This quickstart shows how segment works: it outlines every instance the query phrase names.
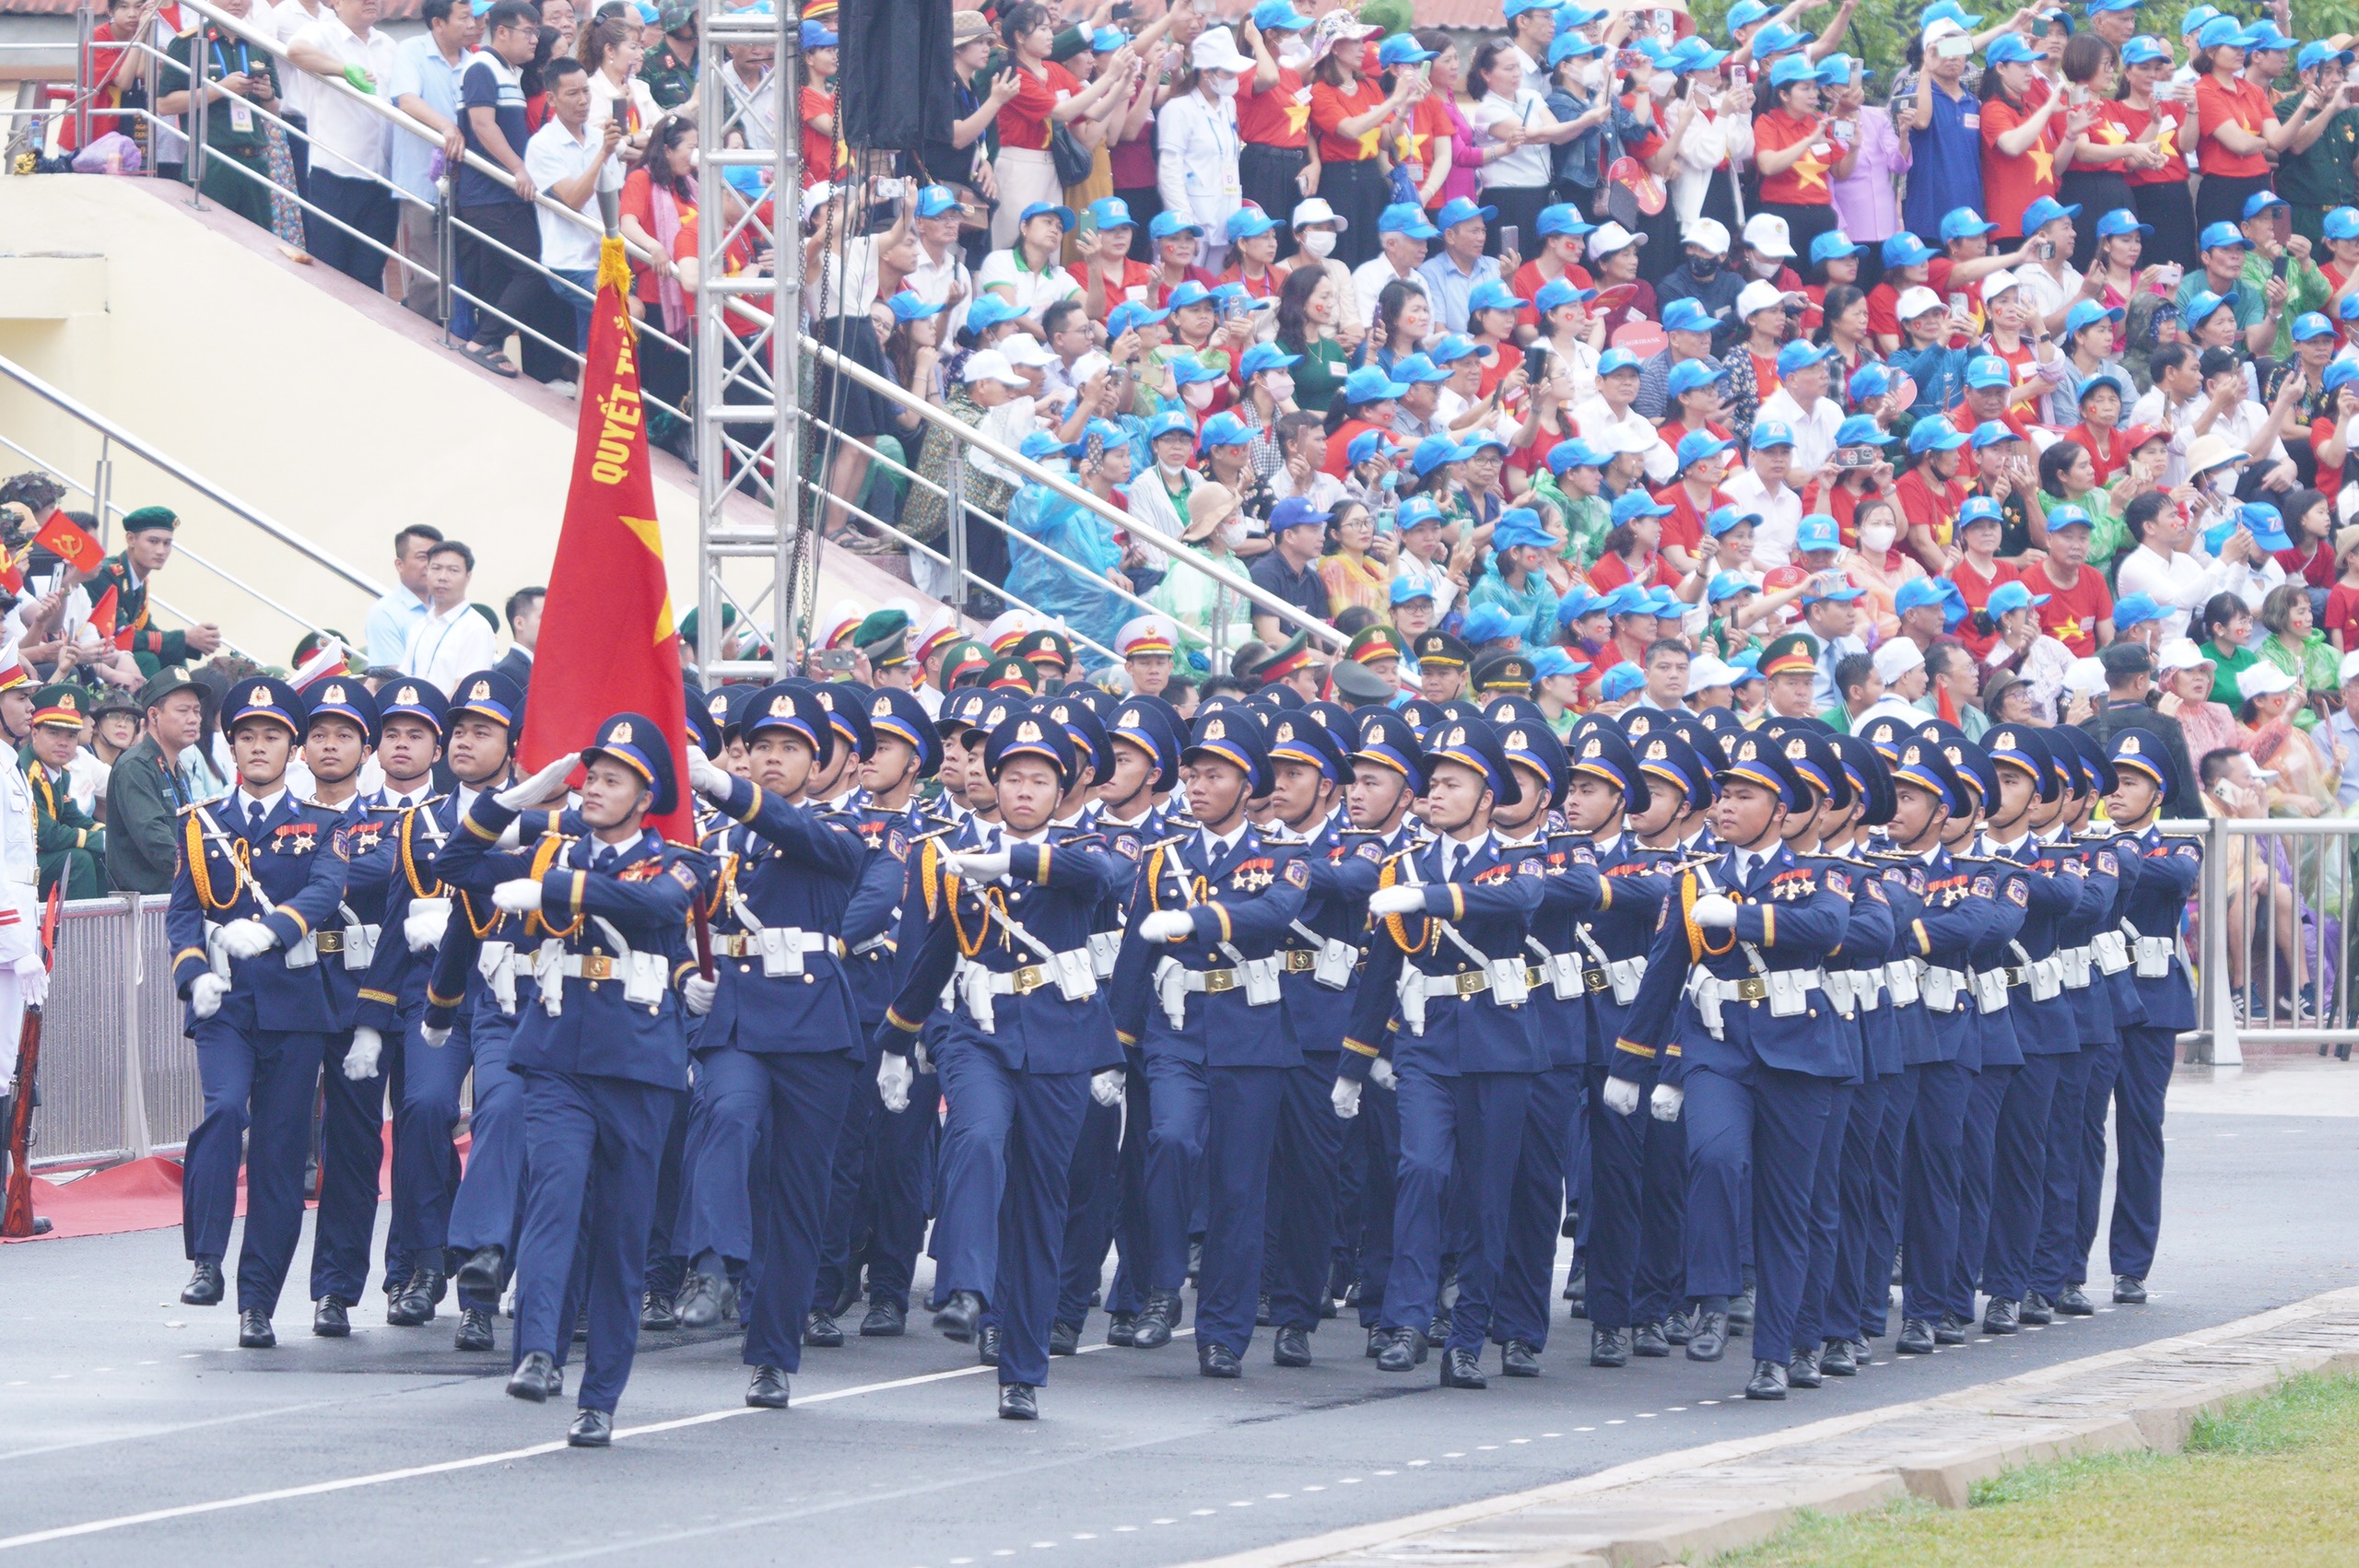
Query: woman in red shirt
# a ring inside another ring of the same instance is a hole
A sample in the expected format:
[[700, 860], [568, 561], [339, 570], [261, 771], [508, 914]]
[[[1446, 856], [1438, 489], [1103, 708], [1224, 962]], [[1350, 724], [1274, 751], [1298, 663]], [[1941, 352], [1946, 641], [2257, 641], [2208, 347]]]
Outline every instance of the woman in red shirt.
[[2126, 174], [2132, 205], [2140, 221], [2154, 228], [2147, 247], [2163, 261], [2195, 257], [2198, 235], [2187, 162], [2187, 106], [2176, 98], [2177, 88], [2169, 82], [2175, 66], [2168, 47], [2151, 38], [2135, 38], [2124, 48], [2122, 79], [2113, 118], [2133, 139], [2154, 146], [2161, 159], [2152, 167], [2132, 166]]
[[1386, 126], [1423, 95], [1423, 81], [1416, 71], [1400, 71], [1391, 95], [1363, 74], [1367, 39], [1379, 29], [1359, 24], [1346, 9], [1322, 17], [1314, 38], [1309, 123], [1316, 134], [1320, 173], [1316, 191], [1344, 221], [1332, 257], [1355, 268], [1381, 253], [1379, 220], [1389, 199], [1388, 175], [1380, 149]]
[[2046, 56], [2031, 49], [2020, 34], [2008, 32], [1993, 41], [1986, 54], [1986, 67], [1981, 83], [1980, 126], [1986, 216], [1997, 224], [1993, 241], [2020, 240], [2022, 215], [2039, 196], [2056, 194], [2061, 174], [2071, 159], [2071, 145], [2060, 114], [2063, 102], [2033, 64]]
[[2265, 88], [2242, 76], [2250, 36], [2232, 18], [2221, 17], [2204, 25], [2198, 36], [2198, 48], [2190, 63], [2197, 74], [2196, 108], [2202, 183], [2196, 198], [2195, 221], [2198, 228], [2215, 221], [2242, 222], [2245, 203], [2254, 193], [2272, 189], [2268, 152], [2285, 150], [2295, 129], [2307, 119], [2306, 105], [2291, 124], [2278, 122]]
[[1762, 211], [1782, 217], [1788, 225], [1791, 248], [1797, 254], [1809, 255], [1815, 239], [1838, 227], [1831, 198], [1831, 180], [1847, 171], [1856, 148], [1835, 135], [1828, 123], [1820, 117], [1817, 82], [1811, 61], [1799, 53], [1781, 57], [1770, 70], [1769, 88], [1773, 107], [1755, 122], [1755, 162], [1760, 172]]
[[1064, 192], [1050, 151], [1052, 123], [1068, 123], [1091, 114], [1105, 98], [1129, 84], [1129, 60], [1120, 58], [1086, 88], [1069, 71], [1049, 59], [1055, 34], [1047, 8], [1030, 0], [1021, 0], [1005, 13], [1001, 27], [1017, 84], [1015, 93], [1001, 105], [996, 122], [1001, 146], [993, 165], [998, 204], [992, 217], [992, 248], [1003, 250], [1015, 244], [1020, 214], [1035, 202], [1062, 206]]

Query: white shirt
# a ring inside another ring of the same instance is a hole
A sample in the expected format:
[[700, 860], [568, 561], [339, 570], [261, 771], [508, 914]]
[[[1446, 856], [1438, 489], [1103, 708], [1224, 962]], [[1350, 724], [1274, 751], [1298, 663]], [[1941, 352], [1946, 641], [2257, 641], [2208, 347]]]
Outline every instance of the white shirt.
[[[1487, 92], [1466, 112], [1470, 126], [1490, 146], [1478, 173], [1480, 186], [1486, 191], [1495, 187], [1521, 188], [1546, 187], [1554, 175], [1549, 162], [1555, 147], [1540, 140], [1526, 141], [1509, 152], [1497, 151], [1499, 141], [1490, 131], [1503, 121], [1514, 121], [1536, 132], [1559, 123], [1542, 97], [1528, 87], [1520, 87], [1512, 100]], [[1531, 238], [1536, 249], [1537, 236]]]
[[496, 660], [496, 637], [488, 623], [463, 600], [448, 611], [429, 613], [412, 631], [400, 666], [404, 673], [429, 682], [448, 695], [465, 675], [490, 666]]
[[[309, 7], [300, 0], [280, 0], [280, 4], [258, 6], [249, 13], [246, 23], [263, 33], [274, 35], [283, 46], [291, 43], [297, 36], [322, 19], [334, 18], [333, 8], [315, 0]], [[279, 71], [283, 110], [308, 117], [312, 113], [314, 95], [322, 95], [308, 72], [282, 65]]]
[[947, 307], [938, 319], [941, 343], [949, 344], [963, 325], [968, 306], [976, 293], [974, 281], [957, 247], [954, 243], [942, 262], [933, 260], [921, 241], [916, 249], [920, 263], [905, 278], [904, 287], [927, 303], [947, 305], [954, 289], [961, 295], [957, 303]]
[[2218, 592], [2236, 592], [2248, 603], [2257, 605], [2269, 589], [2284, 580], [2283, 568], [2271, 557], [2258, 575], [2243, 563], [2228, 563], [2182, 550], [2165, 558], [2149, 545], [2142, 544], [2120, 559], [2116, 601], [2135, 592], [2144, 592], [2165, 608], [2164, 638], [2167, 639], [2187, 636], [2191, 614]]
[[2169, 401], [2159, 384], [2143, 392], [2122, 421], [2123, 426], [2142, 425], [2167, 430], [2170, 439], [2159, 485], [2165, 489], [2174, 489], [2187, 477], [2186, 456], [2192, 439], [2191, 422], [2206, 399], [2201, 391], [2177, 402]]
[[[360, 101], [358, 95], [323, 84], [311, 84], [303, 108], [308, 116], [314, 168], [342, 178], [358, 179], [389, 175], [392, 123]], [[373, 27], [365, 38], [352, 32], [335, 13], [323, 7], [320, 17], [298, 33], [294, 41], [326, 53], [347, 66], [358, 65], [370, 73], [381, 94], [389, 88], [396, 70], [396, 42], [389, 33]], [[305, 76], [300, 69], [286, 69], [282, 74], [293, 79]], [[288, 0], [274, 18], [299, 2]]]
[[1201, 828], [1201, 846], [1208, 866], [1217, 865], [1223, 857], [1233, 851], [1244, 835], [1248, 824], [1240, 822], [1239, 825], [1228, 835], [1215, 835], [1209, 828]]
[[1375, 322], [1377, 302], [1385, 287], [1396, 281], [1407, 283], [1422, 293], [1426, 292], [1424, 285], [1414, 270], [1407, 274], [1398, 272], [1389, 257], [1380, 253], [1351, 272], [1352, 298], [1357, 309], [1359, 321], [1367, 323]]
[[2044, 265], [2033, 262], [2016, 269], [2013, 274], [2027, 300], [2034, 305], [2043, 321], [2056, 314], [2068, 301], [2079, 298], [2083, 276], [2067, 261], [2060, 268], [2060, 276], [2051, 275]]
[[[1208, 245], [1226, 244], [1225, 224], [1241, 205], [1238, 166], [1240, 149], [1234, 99], [1217, 97], [1208, 101], [1201, 89], [1169, 99], [1156, 114], [1156, 189], [1165, 212], [1180, 214], [1203, 228]], [[1271, 214], [1282, 221], [1285, 215]]]
[[1783, 384], [1760, 404], [1757, 420], [1782, 421], [1790, 426], [1795, 437], [1792, 462], [1793, 472], [1803, 473], [1819, 469], [1830, 460], [1837, 447], [1835, 439], [1843, 420], [1840, 409], [1831, 399], [1822, 396], [1806, 411]]
[[1020, 262], [1016, 249], [994, 251], [987, 256], [975, 280], [980, 290], [1000, 286], [1013, 304], [1027, 315], [1035, 316], [1050, 305], [1068, 298], [1080, 298], [1083, 288], [1053, 256], [1046, 267], [1035, 272]]
[[[600, 158], [602, 139], [586, 123], [580, 136], [570, 132], [553, 114], [529, 140], [524, 150], [524, 167], [536, 190], [552, 193], [557, 183], [573, 180]], [[599, 264], [599, 230], [574, 224], [535, 203], [542, 264], [553, 271], [594, 271]], [[594, 217], [597, 190], [621, 187], [619, 160], [608, 158], [598, 178], [577, 209]]]
[[1752, 559], [1753, 567], [1763, 573], [1788, 563], [1797, 542], [1802, 506], [1801, 494], [1781, 482], [1775, 496], [1770, 493], [1758, 474], [1748, 466], [1732, 474], [1720, 486], [1731, 503], [1744, 511], [1760, 514], [1762, 521], [1755, 529]]
[[594, 140], [607, 120], [616, 116], [618, 105], [628, 100], [628, 107], [622, 110], [626, 141], [649, 133], [662, 113], [643, 78], [635, 73], [626, 79], [624, 87], [617, 90], [604, 70], [589, 73], [592, 99], [586, 128]]
[[1656, 427], [1630, 406], [1617, 418], [1602, 397], [1577, 404], [1572, 412], [1578, 434], [1594, 444], [1609, 444], [1608, 450], [1643, 451], [1645, 472], [1655, 486], [1668, 485], [1676, 474], [1675, 452], [1662, 441]]

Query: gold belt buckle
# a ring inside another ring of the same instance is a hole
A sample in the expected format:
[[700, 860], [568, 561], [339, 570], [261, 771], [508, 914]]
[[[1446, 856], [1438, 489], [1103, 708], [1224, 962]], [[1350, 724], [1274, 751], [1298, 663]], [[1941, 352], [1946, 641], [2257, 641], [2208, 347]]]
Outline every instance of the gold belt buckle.
[[1585, 972], [1587, 989], [1592, 992], [1603, 992], [1610, 988], [1610, 977], [1602, 969], [1591, 967]]
[[604, 954], [591, 954], [581, 957], [581, 978], [596, 982], [613, 978], [613, 959]]
[[2026, 984], [2029, 972], [2026, 968], [2016, 966], [2004, 966], [2001, 971], [2006, 984], [2010, 989]]
[[335, 953], [344, 951], [345, 940], [342, 931], [322, 931], [314, 934], [316, 950], [323, 953]]
[[1767, 994], [1767, 986], [1765, 978], [1755, 976], [1742, 977], [1737, 982], [1737, 999], [1751, 1001], [1764, 1000]]
[[1477, 994], [1487, 989], [1489, 981], [1487, 974], [1478, 970], [1467, 970], [1457, 973], [1453, 977], [1455, 994], [1461, 1000]]
[[1013, 972], [1012, 993], [1018, 996], [1030, 994], [1047, 982], [1046, 969], [1040, 965], [1025, 965]]
[[1285, 973], [1309, 973], [1314, 971], [1319, 954], [1308, 950], [1286, 950], [1284, 954]]
[[1204, 971], [1204, 992], [1209, 995], [1226, 993], [1235, 989], [1238, 983], [1237, 973], [1234, 969], [1216, 969]]

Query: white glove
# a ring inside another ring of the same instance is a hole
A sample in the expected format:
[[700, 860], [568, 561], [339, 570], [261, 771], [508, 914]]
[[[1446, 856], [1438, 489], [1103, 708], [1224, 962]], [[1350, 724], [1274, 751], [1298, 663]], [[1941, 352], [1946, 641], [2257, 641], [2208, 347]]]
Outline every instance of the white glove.
[[1423, 886], [1403, 884], [1377, 890], [1369, 898], [1368, 907], [1373, 915], [1380, 917], [1421, 912], [1425, 907], [1426, 891]]
[[261, 919], [247, 917], [222, 927], [220, 940], [223, 950], [233, 959], [246, 959], [255, 957], [277, 945], [277, 937]]
[[1650, 1102], [1650, 1111], [1654, 1119], [1667, 1123], [1679, 1119], [1684, 1100], [1684, 1091], [1672, 1084], [1659, 1083], [1652, 1092]]
[[898, 1114], [908, 1109], [914, 1073], [910, 1059], [888, 1050], [882, 1056], [877, 1076], [877, 1084], [883, 1105], [887, 1111]]
[[1337, 1117], [1345, 1119], [1355, 1118], [1359, 1112], [1362, 1086], [1358, 1082], [1340, 1077], [1335, 1081], [1331, 1093], [1331, 1102]]
[[1639, 1085], [1634, 1081], [1610, 1077], [1604, 1085], [1602, 1096], [1606, 1107], [1617, 1115], [1629, 1116], [1637, 1110], [1639, 1100]]
[[991, 881], [1006, 874], [1011, 865], [1011, 853], [1005, 850], [985, 852], [980, 851], [961, 853], [949, 857], [951, 872], [957, 876], [972, 881]]
[[18, 958], [12, 968], [18, 979], [21, 1002], [25, 1007], [37, 1008], [44, 1005], [48, 986], [48, 969], [38, 952]]
[[1391, 1061], [1382, 1058], [1378, 1058], [1371, 1063], [1369, 1078], [1378, 1087], [1388, 1090], [1396, 1090], [1398, 1078], [1397, 1072]]
[[493, 891], [493, 901], [498, 908], [509, 914], [523, 914], [540, 911], [543, 901], [543, 886], [537, 879], [521, 878], [499, 883]]
[[373, 1027], [360, 1026], [355, 1030], [352, 1043], [346, 1055], [343, 1069], [346, 1078], [356, 1082], [378, 1076], [383, 1041], [381, 1032]]
[[1094, 1074], [1090, 1082], [1090, 1094], [1098, 1106], [1111, 1108], [1121, 1103], [1124, 1089], [1124, 1074], [1121, 1069], [1111, 1069]]
[[197, 977], [191, 986], [190, 1001], [194, 1017], [200, 1021], [215, 1016], [230, 989], [229, 983], [217, 976], [208, 972]]
[[498, 792], [494, 797], [496, 803], [506, 809], [520, 810], [543, 802], [569, 777], [580, 760], [579, 753], [569, 753], [553, 761], [530, 777]]
[[1156, 942], [1175, 942], [1184, 941], [1192, 936], [1194, 930], [1193, 918], [1188, 912], [1176, 910], [1156, 910], [1149, 913], [1143, 918], [1138, 928], [1138, 934], [1143, 941]]
[[921, 1037], [913, 1042], [910, 1054], [914, 1071], [919, 1074], [933, 1071]]
[[699, 747], [692, 745], [687, 749], [687, 770], [691, 787], [697, 793], [717, 802], [726, 798], [734, 781], [734, 777], [705, 755]]
[[1737, 922], [1737, 906], [1723, 895], [1711, 894], [1698, 897], [1692, 908], [1692, 915], [1696, 924], [1702, 927], [1719, 929], [1732, 929]]
[[452, 1031], [448, 1025], [440, 1027], [420, 1024], [420, 1037], [428, 1047], [439, 1048], [444, 1047], [452, 1036]]
[[444, 938], [452, 905], [447, 896], [417, 900], [404, 920], [404, 937], [408, 949], [412, 954], [419, 954], [438, 949]]
[[699, 974], [692, 974], [683, 983], [683, 993], [685, 1004], [690, 1015], [706, 1016], [711, 1009], [717, 991], [717, 979], [705, 977]]

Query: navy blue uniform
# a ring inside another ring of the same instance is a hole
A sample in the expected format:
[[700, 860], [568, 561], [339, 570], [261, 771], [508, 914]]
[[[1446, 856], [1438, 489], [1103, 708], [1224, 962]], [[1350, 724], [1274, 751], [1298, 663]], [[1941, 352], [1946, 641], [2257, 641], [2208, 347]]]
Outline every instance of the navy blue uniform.
[[[1988, 883], [1994, 911], [1992, 925], [1973, 953], [1974, 1024], [1981, 1053], [1978, 1072], [1968, 1094], [1961, 1154], [1957, 1251], [1945, 1293], [1947, 1310], [1962, 1321], [1975, 1317], [1977, 1287], [1987, 1261], [1995, 1186], [2001, 1173], [1997, 1159], [2002, 1110], [2025, 1060], [2013, 1002], [2018, 994], [2028, 994], [2017, 940], [2038, 891], [2045, 919], [2052, 919], [2062, 908], [2048, 890], [2048, 880], [2030, 872], [2025, 863], [1998, 854], [1987, 836], [1980, 836], [1964, 865], [1975, 874], [1978, 892]], [[2023, 1017], [2023, 1033], [2035, 1032], [2039, 1019], [2027, 1011]], [[2025, 1125], [2019, 1113], [2010, 1134]]]
[[[1895, 940], [1895, 920], [1880, 881], [1865, 865], [1843, 855], [1811, 856], [1824, 883], [1843, 891], [1850, 905], [1843, 937], [1827, 959], [1828, 996], [1848, 1032], [1852, 1071], [1835, 1083], [1813, 1183], [1808, 1268], [1792, 1350], [1798, 1352], [1820, 1350], [1827, 1340], [1848, 1338], [1859, 1316], [1842, 1269], [1846, 1230], [1865, 1228], [1867, 1181], [1872, 1179], [1872, 1146], [1853, 1135], [1853, 1120], [1881, 1110], [1868, 1087], [1877, 1077], [1869, 1045], [1871, 1024], [1889, 1038], [1889, 1021], [1884, 1014], [1884, 969]], [[1887, 1058], [1896, 1065], [1896, 1048], [1887, 1048]], [[1854, 1166], [1866, 1167], [1856, 1181]]]
[[2118, 840], [2120, 855], [2139, 857], [2135, 883], [2124, 916], [2131, 940], [2134, 985], [2146, 1018], [2122, 1029], [2118, 1073], [2113, 1087], [2118, 1143], [2116, 1197], [2109, 1235], [2110, 1267], [2115, 1275], [2142, 1281], [2152, 1269], [2160, 1219], [2165, 1097], [2175, 1057], [2177, 1034], [2196, 1026], [2194, 993], [2187, 967], [2177, 950], [2177, 936], [2187, 906], [2195, 895], [2201, 869], [2201, 846], [2192, 839], [2165, 837], [2153, 825]]
[[357, 1303], [366, 1289], [384, 1153], [383, 1130], [387, 1077], [382, 1055], [376, 1073], [355, 1081], [343, 1069], [359, 1017], [360, 996], [381, 930], [388, 879], [394, 870], [389, 835], [397, 819], [358, 795], [343, 807], [320, 807], [340, 813], [347, 881], [335, 924], [314, 934], [337, 1025], [324, 1047], [318, 1211], [312, 1253], [311, 1296], [316, 1301], [332, 1297], [347, 1305]]
[[2113, 929], [2124, 885], [2117, 854], [2102, 841], [2078, 839], [2068, 834], [2059, 838], [2052, 851], [2060, 860], [2077, 860], [2087, 882], [2083, 897], [2057, 930], [2066, 998], [2072, 1003], [2077, 1049], [2060, 1058], [2046, 1132], [2039, 1218], [2028, 1287], [2051, 1303], [2073, 1280], [2072, 1243], [2078, 1233], [2084, 1105], [2089, 1073], [2109, 1045], [2118, 1048], [2119, 1024], [2115, 1015], [2113, 982], [2099, 959], [2096, 938], [2100, 930]]

